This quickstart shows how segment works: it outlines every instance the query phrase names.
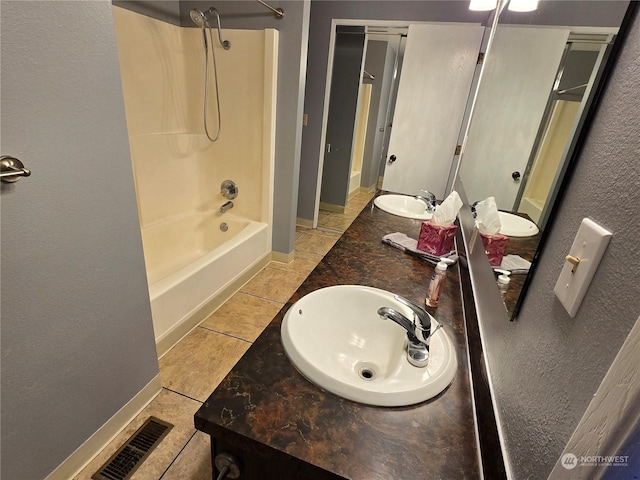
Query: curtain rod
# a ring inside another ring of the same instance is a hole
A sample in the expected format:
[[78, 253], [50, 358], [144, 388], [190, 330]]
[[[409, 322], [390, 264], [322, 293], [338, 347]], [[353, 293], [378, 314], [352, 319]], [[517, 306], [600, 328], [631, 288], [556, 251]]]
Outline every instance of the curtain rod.
[[266, 7], [273, 12], [276, 18], [280, 19], [284, 17], [284, 10], [281, 8], [275, 8], [271, 6], [262, 0], [257, 0], [259, 3]]

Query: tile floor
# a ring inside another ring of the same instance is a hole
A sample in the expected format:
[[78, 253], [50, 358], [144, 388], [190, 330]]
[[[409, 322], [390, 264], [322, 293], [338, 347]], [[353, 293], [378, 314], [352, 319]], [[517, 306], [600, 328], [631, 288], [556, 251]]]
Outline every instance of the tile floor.
[[77, 476], [75, 480], [88, 480], [109, 458], [143, 423], [150, 415], [171, 423], [175, 426], [161, 443], [133, 474], [132, 479], [157, 480], [210, 480], [212, 476], [208, 436], [196, 430], [193, 425], [193, 416], [201, 405], [256, 339], [271, 320], [348, 227], [374, 194], [359, 192], [350, 199], [343, 214], [320, 210], [318, 229], [296, 227], [295, 258], [290, 264], [271, 262], [223, 305], [162, 357], [159, 362], [163, 388], [160, 394]]

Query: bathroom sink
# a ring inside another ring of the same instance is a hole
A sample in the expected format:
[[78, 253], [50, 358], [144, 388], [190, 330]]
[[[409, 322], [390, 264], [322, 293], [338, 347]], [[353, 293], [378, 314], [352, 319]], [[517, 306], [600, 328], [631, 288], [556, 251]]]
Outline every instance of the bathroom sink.
[[439, 394], [452, 382], [457, 366], [456, 355], [450, 339], [442, 328], [436, 330], [437, 322], [431, 317], [433, 335], [430, 341], [429, 361], [426, 367], [414, 367], [407, 359], [407, 335], [404, 329], [392, 321], [383, 319], [377, 313], [378, 308], [388, 306], [412, 319], [412, 313], [408, 307], [395, 300], [392, 293], [375, 288], [357, 285], [331, 286], [314, 291], [293, 304], [284, 317], [281, 332], [284, 348], [289, 358], [301, 374], [313, 383], [330, 392], [353, 401], [376, 406], [405, 406], [425, 401]]
[[539, 233], [539, 230], [535, 223], [522, 217], [504, 212], [498, 212], [500, 217], [501, 228], [499, 233], [511, 237], [528, 237], [533, 236]]
[[428, 220], [432, 217], [431, 213], [427, 212], [427, 207], [425, 202], [414, 197], [406, 195], [390, 194], [378, 196], [374, 201], [374, 205], [386, 212], [395, 215], [408, 218], [424, 220]]

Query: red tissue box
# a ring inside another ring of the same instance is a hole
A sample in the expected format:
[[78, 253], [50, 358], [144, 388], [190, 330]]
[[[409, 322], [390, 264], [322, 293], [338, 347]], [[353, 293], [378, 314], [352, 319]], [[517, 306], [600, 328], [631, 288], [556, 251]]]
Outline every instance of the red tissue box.
[[435, 256], [447, 254], [451, 252], [453, 248], [453, 239], [457, 229], [456, 225], [443, 226], [435, 225], [428, 221], [423, 221], [421, 227], [417, 247], [420, 250]]
[[494, 235], [489, 235], [479, 232], [487, 255], [491, 266], [500, 266], [509, 240], [507, 236], [498, 234]]

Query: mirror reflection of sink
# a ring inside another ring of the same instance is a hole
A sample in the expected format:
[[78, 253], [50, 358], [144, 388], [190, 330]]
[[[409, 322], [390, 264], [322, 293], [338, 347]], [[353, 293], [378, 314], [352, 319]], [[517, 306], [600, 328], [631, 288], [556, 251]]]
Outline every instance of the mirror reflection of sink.
[[406, 331], [394, 322], [382, 319], [377, 313], [378, 308], [385, 306], [392, 308], [412, 319], [411, 310], [394, 299], [394, 295], [387, 291], [359, 285], [343, 285], [328, 287], [314, 291], [293, 304], [284, 317], [281, 329], [283, 345], [290, 360], [308, 380], [326, 390], [353, 401], [376, 406], [404, 406], [423, 402], [439, 394], [453, 381], [457, 367], [457, 362], [453, 344], [442, 328], [435, 330], [436, 322], [432, 318], [432, 336], [430, 341], [429, 362], [425, 368], [415, 367], [408, 362], [406, 349], [407, 339]]
[[427, 212], [427, 207], [425, 202], [414, 197], [406, 195], [390, 194], [386, 194], [377, 197], [374, 201], [374, 205], [386, 212], [395, 215], [408, 218], [424, 220], [428, 220], [432, 217], [431, 213]]
[[522, 217], [504, 212], [499, 212], [501, 225], [500, 234], [512, 237], [528, 237], [533, 236], [539, 233], [539, 230], [535, 223]]

